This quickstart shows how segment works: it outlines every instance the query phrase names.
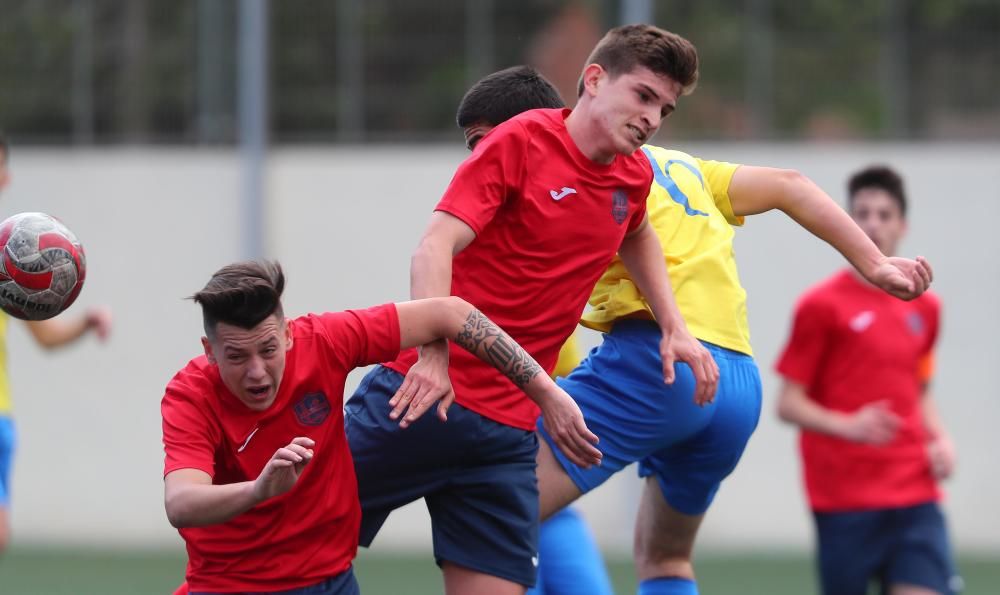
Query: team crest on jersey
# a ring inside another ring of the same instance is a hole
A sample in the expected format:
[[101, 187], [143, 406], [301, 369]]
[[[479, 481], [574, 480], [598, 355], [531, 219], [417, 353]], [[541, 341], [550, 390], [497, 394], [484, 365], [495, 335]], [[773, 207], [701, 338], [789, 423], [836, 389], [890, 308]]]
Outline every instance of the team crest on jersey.
[[907, 325], [912, 334], [918, 335], [923, 333], [925, 327], [923, 318], [916, 312], [910, 312], [907, 317]]
[[620, 225], [624, 222], [628, 214], [628, 200], [625, 191], [617, 188], [613, 193], [612, 200], [612, 215], [616, 223]]
[[294, 411], [297, 419], [301, 424], [309, 426], [316, 426], [322, 424], [327, 418], [331, 411], [330, 403], [324, 393], [320, 392], [306, 393], [294, 406]]

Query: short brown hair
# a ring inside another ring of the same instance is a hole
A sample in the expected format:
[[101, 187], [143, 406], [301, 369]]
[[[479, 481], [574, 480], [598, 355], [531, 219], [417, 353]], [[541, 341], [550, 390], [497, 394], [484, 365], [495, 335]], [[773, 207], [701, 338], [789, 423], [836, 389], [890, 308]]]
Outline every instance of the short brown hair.
[[[666, 76], [682, 85], [684, 95], [690, 94], [695, 88], [698, 78], [698, 58], [697, 51], [693, 44], [686, 39], [674, 33], [646, 24], [632, 24], [618, 27], [610, 30], [598, 43], [584, 65], [598, 64], [606, 70], [612, 78], [628, 73], [640, 66], [647, 68], [658, 75]], [[578, 97], [583, 93], [584, 83], [581, 75], [578, 87]]]
[[857, 172], [850, 177], [848, 183], [848, 201], [849, 207], [853, 207], [855, 196], [862, 189], [872, 188], [884, 191], [896, 202], [900, 210], [901, 215], [905, 218], [907, 210], [907, 201], [902, 178], [896, 171], [886, 165], [872, 165]]
[[205, 331], [208, 338], [214, 338], [216, 325], [221, 322], [247, 329], [251, 329], [273, 314], [283, 318], [281, 301], [285, 280], [281, 265], [273, 261], [245, 261], [228, 265], [216, 271], [203, 289], [190, 297], [202, 307]]

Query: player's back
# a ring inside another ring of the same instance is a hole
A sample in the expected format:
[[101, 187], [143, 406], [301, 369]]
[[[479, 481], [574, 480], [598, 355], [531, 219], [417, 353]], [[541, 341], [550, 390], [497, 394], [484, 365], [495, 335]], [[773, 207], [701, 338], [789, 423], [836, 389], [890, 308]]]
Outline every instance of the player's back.
[[[653, 168], [654, 180], [647, 202], [649, 220], [661, 242], [677, 304], [691, 332], [696, 338], [751, 355], [746, 309], [746, 294], [740, 282], [733, 251], [734, 225], [742, 225], [744, 218], [734, 215], [728, 192], [729, 184], [738, 164], [702, 160], [682, 152], [648, 145], [642, 148]], [[594, 309], [583, 317], [583, 325], [606, 332], [618, 318], [637, 315], [653, 316], [620, 259], [616, 257], [595, 288], [591, 301]]]

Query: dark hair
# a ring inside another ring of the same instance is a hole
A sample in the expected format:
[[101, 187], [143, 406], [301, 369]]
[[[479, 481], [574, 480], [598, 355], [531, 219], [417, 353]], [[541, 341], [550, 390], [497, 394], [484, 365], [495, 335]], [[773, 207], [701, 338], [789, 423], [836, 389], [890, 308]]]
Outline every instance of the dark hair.
[[900, 175], [890, 167], [883, 165], [874, 165], [865, 168], [852, 175], [848, 182], [848, 205], [852, 206], [856, 194], [861, 190], [867, 188], [873, 188], [882, 190], [889, 194], [897, 203], [904, 218], [907, 211], [907, 201], [905, 194], [903, 181]]
[[488, 75], [477, 82], [466, 92], [459, 105], [456, 120], [459, 127], [464, 128], [483, 121], [492, 126], [496, 126], [525, 111], [542, 108], [560, 108], [566, 106], [555, 87], [532, 67], [520, 65], [508, 68]]
[[[683, 88], [682, 94], [686, 95], [694, 91], [698, 78], [698, 57], [696, 48], [686, 39], [674, 33], [646, 24], [632, 24], [618, 27], [610, 30], [598, 43], [584, 65], [598, 64], [604, 68], [612, 78], [628, 73], [641, 66], [647, 68], [657, 75], [666, 76], [680, 84]], [[578, 84], [578, 96], [582, 95], [584, 87], [582, 75]]]
[[216, 271], [203, 289], [191, 296], [192, 300], [201, 305], [206, 336], [213, 339], [216, 326], [220, 322], [246, 329], [251, 329], [273, 314], [283, 319], [283, 311], [280, 299], [284, 288], [285, 277], [279, 263], [272, 261], [246, 261], [228, 265]]

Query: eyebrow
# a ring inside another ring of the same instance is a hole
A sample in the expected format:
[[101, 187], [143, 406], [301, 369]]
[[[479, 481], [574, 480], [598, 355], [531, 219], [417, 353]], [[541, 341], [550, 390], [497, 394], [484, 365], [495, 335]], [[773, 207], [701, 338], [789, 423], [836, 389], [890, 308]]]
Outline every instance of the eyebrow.
[[660, 100], [660, 96], [650, 87], [644, 83], [638, 83], [638, 86], [642, 88], [645, 92], [652, 96], [652, 98], [658, 101]]

